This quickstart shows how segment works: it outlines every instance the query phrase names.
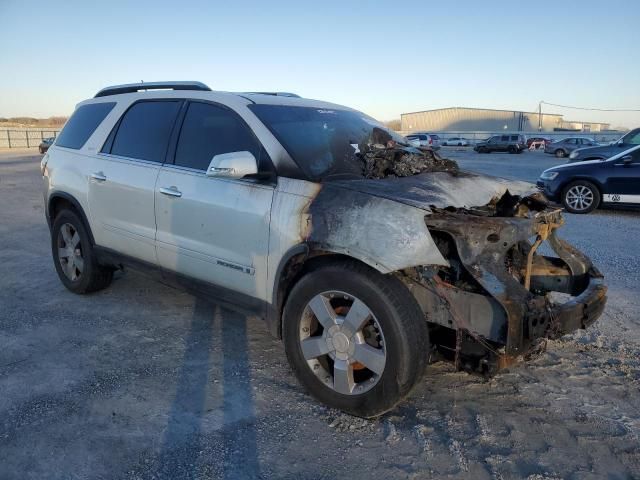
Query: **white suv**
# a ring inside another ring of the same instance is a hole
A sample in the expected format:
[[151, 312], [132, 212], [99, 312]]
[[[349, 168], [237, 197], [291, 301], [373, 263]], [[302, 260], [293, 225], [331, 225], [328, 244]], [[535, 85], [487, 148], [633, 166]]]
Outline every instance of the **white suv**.
[[[125, 265], [152, 272], [220, 303], [265, 317], [272, 334], [283, 339], [291, 366], [308, 391], [327, 404], [361, 416], [375, 416], [394, 407], [422, 377], [429, 357], [454, 360], [459, 368], [490, 373], [522, 356], [541, 339], [590, 325], [604, 309], [606, 287], [589, 259], [554, 235], [563, 219], [538, 196], [514, 196], [522, 185], [460, 171], [454, 163], [409, 145], [407, 141], [364, 114], [345, 107], [286, 94], [214, 92], [199, 82], [167, 82], [109, 87], [79, 105], [42, 161], [46, 215], [50, 226], [53, 261], [62, 283], [74, 293], [88, 293], [108, 286], [115, 270]], [[548, 241], [558, 257], [545, 257], [535, 252], [542, 239]], [[552, 290], [574, 295], [563, 305], [554, 304], [548, 295]], [[530, 245], [532, 234], [540, 240]]]

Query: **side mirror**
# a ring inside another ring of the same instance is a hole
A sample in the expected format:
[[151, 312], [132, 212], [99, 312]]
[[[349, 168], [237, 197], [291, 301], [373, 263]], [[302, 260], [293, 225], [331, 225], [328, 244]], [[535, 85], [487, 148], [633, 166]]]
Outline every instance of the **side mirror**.
[[622, 161], [623, 165], [627, 166], [631, 164], [633, 162], [633, 158], [632, 155], [627, 155], [623, 157], [622, 156]]
[[206, 175], [211, 177], [242, 178], [250, 175], [254, 175], [258, 173], [257, 163], [256, 159], [252, 153], [247, 151], [241, 151], [215, 155], [212, 159], [207, 170]]

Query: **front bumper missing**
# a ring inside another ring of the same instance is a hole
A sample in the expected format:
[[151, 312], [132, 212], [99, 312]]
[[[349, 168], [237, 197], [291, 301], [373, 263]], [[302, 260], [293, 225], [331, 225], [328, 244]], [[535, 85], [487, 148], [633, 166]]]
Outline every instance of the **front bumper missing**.
[[[483, 324], [472, 309], [466, 312], [456, 305], [455, 286], [439, 281], [433, 282], [433, 287], [445, 301], [457, 332], [456, 351], [456, 364], [460, 364], [458, 357], [463, 354], [465, 337], [483, 345], [492, 344], [492, 364], [500, 368], [518, 361], [540, 346], [541, 339], [558, 337], [589, 326], [599, 318], [605, 308], [607, 287], [603, 284], [603, 277], [586, 256], [556, 235], [556, 229], [564, 223], [559, 210], [547, 209], [528, 217], [501, 217], [474, 215], [467, 212], [454, 212], [440, 211], [424, 218], [430, 230], [447, 233], [455, 244], [461, 265], [503, 311], [492, 314], [492, 320], [503, 328], [493, 327], [486, 331], [501, 332], [493, 338], [480, 334], [474, 326]], [[558, 257], [547, 257], [538, 253], [538, 249], [545, 242]], [[570, 297], [563, 303], [559, 303], [556, 297], [558, 293]]]

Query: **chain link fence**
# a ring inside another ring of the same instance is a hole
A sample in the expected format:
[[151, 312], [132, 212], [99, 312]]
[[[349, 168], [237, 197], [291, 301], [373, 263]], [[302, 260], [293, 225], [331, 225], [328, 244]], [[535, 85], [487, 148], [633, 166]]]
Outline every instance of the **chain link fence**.
[[33, 128], [27, 128], [17, 129], [0, 129], [0, 148], [35, 148], [46, 138], [55, 137], [60, 133], [60, 128], [39, 129]]

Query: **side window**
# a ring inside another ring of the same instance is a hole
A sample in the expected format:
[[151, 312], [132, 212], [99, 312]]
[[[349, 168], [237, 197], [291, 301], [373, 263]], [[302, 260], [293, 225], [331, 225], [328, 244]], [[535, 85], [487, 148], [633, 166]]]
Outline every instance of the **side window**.
[[114, 138], [110, 154], [161, 163], [164, 161], [170, 136], [176, 117], [181, 105], [182, 101], [146, 101], [136, 103], [128, 109], [122, 118]]
[[640, 144], [640, 131], [639, 131], [634, 134], [633, 133], [627, 136], [624, 140], [625, 143], [630, 144], [636, 145]]
[[509, 136], [507, 135], [503, 135], [502, 137], [501, 135], [500, 141], [504, 142], [508, 142], [509, 140]]
[[214, 155], [242, 151], [250, 151], [259, 162], [261, 146], [252, 132], [235, 113], [225, 108], [210, 104], [194, 102], [190, 104], [186, 113], [177, 146], [175, 157], [175, 165], [192, 168], [206, 171]]
[[56, 145], [67, 148], [80, 149], [116, 104], [115, 102], [97, 103], [84, 105], [78, 108], [67, 122], [56, 140]]
[[511, 141], [516, 141], [516, 143], [519, 139], [519, 136], [517, 135], [512, 135], [510, 138]]

